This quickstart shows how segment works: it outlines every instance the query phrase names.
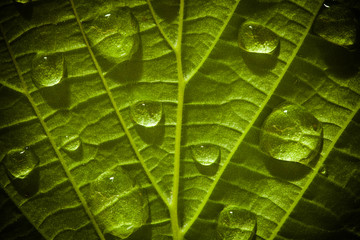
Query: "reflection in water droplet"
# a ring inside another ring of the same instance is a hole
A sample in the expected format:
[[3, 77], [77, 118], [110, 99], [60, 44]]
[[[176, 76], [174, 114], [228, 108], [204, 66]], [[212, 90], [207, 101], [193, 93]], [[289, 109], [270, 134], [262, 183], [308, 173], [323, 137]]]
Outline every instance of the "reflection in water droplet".
[[117, 168], [116, 170], [106, 172], [100, 175], [95, 181], [91, 183], [90, 189], [91, 193], [91, 199], [89, 205], [98, 223], [104, 234], [108, 233], [120, 238], [125, 239], [144, 224], [148, 217], [148, 203], [139, 186], [135, 184], [134, 180], [121, 168]]
[[60, 52], [55, 54], [47, 55], [38, 55], [33, 59], [32, 64], [32, 78], [35, 84], [39, 87], [50, 87], [55, 85], [59, 83], [62, 79], [64, 75], [64, 57]]
[[64, 145], [63, 145], [65, 150], [72, 152], [78, 150], [81, 145], [81, 141], [78, 135], [74, 135], [70, 136], [65, 136]]
[[239, 47], [248, 52], [255, 53], [261, 53], [268, 54], [273, 52], [278, 47], [279, 43], [279, 39], [277, 35], [267, 28], [259, 24], [253, 22], [247, 21], [242, 24], [239, 31], [238, 35]]
[[205, 145], [200, 145], [194, 146], [191, 148], [192, 150], [193, 159], [200, 164], [205, 166], [209, 166], [213, 164], [218, 160], [220, 155], [220, 151], [218, 147], [210, 144], [203, 144]]
[[138, 124], [145, 127], [153, 127], [157, 125], [160, 121], [162, 117], [162, 104], [158, 102], [155, 102], [148, 101], [144, 102], [139, 102], [132, 106], [130, 108], [132, 119]]
[[313, 26], [313, 31], [318, 35], [328, 41], [341, 46], [350, 46], [354, 45], [356, 41], [357, 31], [357, 24], [355, 20], [355, 16], [351, 9], [335, 5], [332, 6], [326, 5], [322, 10], [318, 16], [317, 16]]
[[131, 58], [134, 53], [138, 50], [140, 41], [139, 34], [139, 27], [136, 18], [132, 14], [129, 8], [125, 7], [108, 13], [97, 16], [91, 23], [90, 29], [87, 34], [89, 40], [93, 48], [103, 57], [111, 61], [118, 63]]
[[308, 112], [302, 107], [286, 103], [281, 105], [272, 112], [267, 118], [263, 124], [260, 140], [260, 146], [262, 150], [266, 152], [272, 157], [279, 160], [308, 164], [319, 152], [322, 142], [322, 125], [312, 114]]
[[256, 230], [257, 220], [256, 215], [249, 211], [240, 208], [236, 206], [228, 206], [221, 211], [220, 215], [218, 220], [217, 231], [222, 240], [251, 240], [255, 234]]
[[25, 148], [20, 150], [13, 150], [9, 151], [4, 160], [3, 163], [8, 172], [10, 173], [13, 178], [22, 179], [26, 178], [35, 168], [38, 165], [39, 161], [37, 157], [35, 155], [28, 147]]

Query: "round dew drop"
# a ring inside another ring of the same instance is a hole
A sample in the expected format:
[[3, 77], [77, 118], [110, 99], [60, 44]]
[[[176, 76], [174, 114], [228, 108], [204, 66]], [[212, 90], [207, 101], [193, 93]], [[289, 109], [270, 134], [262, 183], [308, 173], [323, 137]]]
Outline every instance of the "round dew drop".
[[95, 181], [91, 183], [90, 189], [91, 197], [89, 204], [90, 208], [94, 215], [96, 220], [104, 234], [109, 234], [124, 239], [128, 237], [145, 223], [148, 217], [148, 201], [143, 194], [140, 188], [128, 174], [122, 168], [117, 168], [116, 170], [108, 171], [100, 175]]
[[8, 152], [3, 162], [4, 165], [7, 170], [11, 175], [13, 178], [22, 179], [23, 179], [29, 175], [36, 167], [39, 163], [39, 161], [37, 157], [29, 148], [30, 147], [24, 147], [26, 148], [20, 150], [18, 149], [12, 150]]
[[210, 144], [206, 144], [202, 145], [199, 145], [191, 147], [193, 159], [198, 163], [204, 166], [209, 166], [213, 164], [218, 160], [220, 155], [220, 151], [218, 147]]
[[130, 107], [130, 110], [132, 118], [136, 123], [142, 126], [147, 127], [153, 127], [157, 125], [160, 121], [162, 117], [162, 104], [158, 102], [146, 101], [142, 102], [139, 102]]
[[225, 240], [251, 240], [255, 234], [256, 230], [257, 223], [257, 219], [256, 215], [249, 211], [235, 206], [228, 206], [221, 211], [218, 221], [217, 226], [217, 231], [220, 239]]
[[35, 56], [32, 62], [32, 78], [34, 83], [39, 87], [50, 87], [60, 83], [64, 75], [64, 58], [62, 54], [58, 53], [50, 55], [41, 55]]
[[253, 53], [272, 54], [279, 45], [279, 39], [277, 35], [267, 28], [259, 24], [250, 21], [246, 21], [240, 27], [238, 35], [238, 39], [239, 47], [245, 51]]
[[260, 148], [275, 159], [285, 161], [301, 163], [307, 165], [318, 154], [322, 143], [322, 125], [312, 114], [308, 112], [302, 107], [295, 105], [286, 103], [281, 105], [272, 112], [263, 123], [260, 139]]

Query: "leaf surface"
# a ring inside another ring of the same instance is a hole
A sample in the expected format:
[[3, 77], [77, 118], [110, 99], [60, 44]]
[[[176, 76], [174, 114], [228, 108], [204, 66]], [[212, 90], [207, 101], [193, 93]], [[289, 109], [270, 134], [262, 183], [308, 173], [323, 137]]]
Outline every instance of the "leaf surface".
[[[149, 204], [149, 217], [146, 224], [131, 235], [128, 239], [213, 239], [216, 234], [216, 224], [219, 214], [224, 207], [234, 205], [252, 212], [257, 216], [256, 236], [260, 239], [327, 239], [334, 233], [353, 239], [359, 239], [359, 230], [356, 226], [359, 209], [359, 167], [358, 139], [350, 132], [357, 132], [360, 97], [359, 73], [360, 59], [358, 51], [350, 51], [311, 34], [310, 29], [322, 4], [320, 0], [265, 2], [251, 0], [191, 1], [160, 0], [108, 1], [104, 3], [98, 0], [38, 1], [22, 4], [8, 0], [1, 3], [0, 69], [1, 93], [0, 150], [1, 164], [0, 184], [25, 217], [36, 229], [46, 239], [114, 239], [112, 235], [105, 233], [91, 209], [91, 184], [103, 173], [120, 167], [136, 180]], [[271, 158], [259, 148], [259, 140], [262, 124], [271, 111], [284, 101], [303, 106], [321, 122], [323, 127], [323, 142], [320, 154], [311, 166], [284, 163]], [[97, 18], [113, 15], [126, 7], [136, 20], [133, 27], [139, 30], [139, 46], [129, 59], [118, 60], [111, 58], [113, 49], [111, 25], [108, 32], [96, 24]], [[246, 21], [255, 22], [269, 29], [279, 37], [280, 43], [275, 55], [266, 57], [247, 53], [238, 46], [238, 28]], [[25, 188], [12, 180], [4, 162], [10, 150], [27, 147], [38, 157], [39, 163]], [[64, 71], [61, 82], [51, 87], [40, 87], [33, 81], [33, 59], [38, 56], [48, 56], [58, 54], [64, 59]], [[153, 102], [161, 104], [161, 119], [155, 127], [145, 127], [137, 124], [131, 110], [137, 103]], [[219, 156], [215, 164], [207, 167], [195, 162], [194, 149], [203, 145], [216, 148]], [[68, 150], [69, 139], [75, 138], [80, 142], [76, 151]], [[329, 173], [325, 176], [319, 174], [325, 167]], [[9, 216], [4, 226], [14, 220]]]

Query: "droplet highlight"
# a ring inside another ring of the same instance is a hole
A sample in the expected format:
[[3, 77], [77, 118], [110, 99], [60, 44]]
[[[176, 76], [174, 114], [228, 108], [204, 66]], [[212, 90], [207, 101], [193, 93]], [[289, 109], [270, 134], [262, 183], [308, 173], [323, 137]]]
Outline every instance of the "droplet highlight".
[[222, 210], [219, 217], [217, 226], [217, 230], [218, 234], [222, 240], [251, 240], [256, 233], [257, 219], [255, 214], [247, 210], [240, 208], [236, 206], [228, 206]]
[[158, 102], [146, 101], [142, 102], [139, 102], [132, 106], [130, 108], [132, 119], [138, 124], [145, 127], [153, 127], [157, 125], [160, 121], [162, 117], [162, 104]]
[[259, 24], [249, 21], [245, 21], [241, 26], [239, 30], [238, 37], [238, 42], [240, 48], [248, 52], [255, 53], [269, 54], [273, 53], [279, 44], [279, 37], [273, 32], [267, 28]]
[[71, 152], [73, 152], [79, 149], [81, 145], [81, 141], [78, 135], [68, 135], [64, 137], [66, 138], [65, 139], [63, 145], [64, 150]]
[[220, 155], [220, 149], [216, 146], [209, 144], [202, 144], [204, 145], [199, 145], [193, 146], [191, 147], [193, 159], [198, 163], [204, 166], [209, 166], [213, 164], [219, 159]]
[[97, 53], [106, 59], [118, 63], [129, 59], [138, 51], [140, 40], [138, 22], [131, 12], [130, 8], [124, 7], [107, 13], [98, 15], [91, 23], [87, 35], [91, 45]]
[[261, 149], [272, 157], [278, 160], [301, 163], [306, 165], [317, 156], [322, 144], [322, 124], [310, 113], [302, 107], [295, 105], [286, 103], [281, 105], [272, 112], [263, 123], [260, 139], [260, 145]]
[[64, 57], [60, 52], [55, 54], [47, 55], [39, 55], [35, 56], [32, 62], [32, 77], [33, 81], [37, 87], [41, 88], [42, 87], [50, 87], [60, 83], [64, 75]]
[[35, 154], [28, 148], [30, 147], [26, 147], [23, 149], [17, 149], [9, 151], [6, 156], [3, 162], [4, 165], [6, 169], [13, 179], [23, 179], [25, 178], [35, 169], [39, 162], [39, 160]]
[[318, 35], [324, 39], [330, 42], [340, 46], [349, 47], [355, 44], [356, 42], [358, 28], [355, 16], [351, 9], [345, 7], [334, 5], [326, 5], [321, 11], [317, 17], [313, 25], [313, 29], [314, 33]]
[[91, 199], [89, 203], [90, 208], [93, 213], [95, 218], [104, 234], [109, 234], [124, 239], [128, 237], [145, 223], [148, 217], [148, 202], [140, 188], [130, 176], [122, 168], [118, 168], [115, 170], [106, 172], [102, 174], [93, 182], [92, 182], [90, 187]]

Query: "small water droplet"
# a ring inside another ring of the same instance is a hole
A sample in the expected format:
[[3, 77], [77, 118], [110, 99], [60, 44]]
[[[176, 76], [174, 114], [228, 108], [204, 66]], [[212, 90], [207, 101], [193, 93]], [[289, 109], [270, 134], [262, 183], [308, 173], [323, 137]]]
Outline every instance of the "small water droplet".
[[200, 145], [194, 146], [191, 148], [192, 150], [193, 159], [200, 164], [204, 166], [209, 166], [213, 164], [218, 160], [220, 155], [220, 151], [218, 147], [210, 144], [203, 144], [205, 145]]
[[142, 102], [139, 102], [132, 106], [130, 108], [132, 119], [138, 124], [145, 127], [153, 127], [157, 125], [160, 121], [162, 117], [162, 104], [158, 102], [146, 101]]
[[328, 176], [328, 172], [326, 166], [322, 166], [319, 171], [320, 174], [327, 177]]
[[91, 195], [91, 199], [89, 203], [90, 208], [104, 234], [108, 233], [117, 237], [124, 239], [128, 237], [145, 223], [148, 217], [148, 202], [140, 188], [128, 174], [122, 168], [117, 168], [116, 170], [108, 171], [100, 175], [95, 181], [91, 183], [90, 189]]
[[87, 34], [89, 40], [95, 51], [108, 60], [118, 63], [130, 59], [134, 53], [138, 50], [140, 41], [139, 34], [139, 27], [136, 19], [131, 12], [130, 8], [124, 7], [105, 14], [102, 14], [95, 18], [91, 23], [90, 28]]
[[328, 41], [335, 44], [340, 46], [349, 47], [355, 44], [357, 35], [357, 25], [355, 16], [351, 9], [336, 5], [328, 6], [330, 5], [323, 5], [325, 6], [320, 12], [315, 21], [313, 25], [313, 31], [318, 35]]
[[236, 206], [228, 206], [221, 211], [218, 221], [217, 227], [217, 231], [222, 240], [251, 240], [255, 234], [256, 231], [257, 219], [256, 215], [249, 211], [244, 209], [242, 209]]
[[32, 78], [35, 84], [39, 87], [50, 87], [55, 85], [59, 83], [62, 79], [64, 75], [64, 58], [62, 54], [56, 53], [57, 54], [45, 55], [39, 55], [35, 56], [32, 62]]
[[26, 147], [23, 149], [17, 149], [9, 151], [6, 156], [3, 162], [3, 163], [5, 167], [9, 173], [13, 178], [22, 179], [26, 178], [35, 168], [38, 165], [39, 161], [35, 154], [28, 148], [30, 147]]
[[262, 150], [266, 152], [272, 157], [279, 160], [302, 163], [306, 165], [318, 154], [322, 143], [322, 125], [312, 114], [308, 112], [302, 107], [293, 104], [285, 103], [276, 108], [267, 118], [263, 124], [260, 139], [260, 146]]
[[279, 44], [279, 39], [277, 35], [267, 28], [259, 24], [249, 21], [245, 21], [241, 26], [238, 35], [239, 47], [248, 52], [255, 53], [271, 54], [278, 46]]
[[78, 135], [74, 135], [68, 136], [68, 134], [65, 138], [63, 145], [64, 146], [63, 148], [68, 151], [70, 152], [74, 152], [74, 151], [78, 150], [81, 145], [81, 141]]

